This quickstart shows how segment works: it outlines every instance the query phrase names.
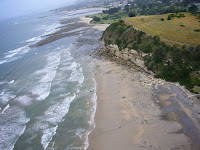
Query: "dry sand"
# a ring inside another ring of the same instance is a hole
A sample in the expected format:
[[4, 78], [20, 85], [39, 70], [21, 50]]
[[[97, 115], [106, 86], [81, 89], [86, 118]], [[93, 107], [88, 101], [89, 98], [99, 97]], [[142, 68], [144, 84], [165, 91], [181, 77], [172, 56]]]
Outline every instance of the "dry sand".
[[172, 121], [166, 121], [161, 119], [161, 112], [159, 107], [154, 102], [151, 90], [144, 87], [139, 80], [137, 76], [118, 65], [112, 62], [104, 60], [95, 59], [96, 69], [97, 67], [97, 72], [95, 76], [97, 83], [97, 109], [95, 119], [96, 126], [89, 136], [89, 150], [146, 150], [144, 149], [153, 150], [166, 150], [177, 149], [186, 150], [191, 149], [191, 144], [189, 139], [186, 135], [181, 132], [182, 126], [178, 122]]
[[[94, 26], [92, 27], [101, 31], [103, 31], [110, 25], [108, 24], [92, 24]], [[82, 17], [80, 18], [82, 22], [87, 23], [89, 25], [90, 24], [91, 26], [90, 21], [93, 19], [91, 18]]]

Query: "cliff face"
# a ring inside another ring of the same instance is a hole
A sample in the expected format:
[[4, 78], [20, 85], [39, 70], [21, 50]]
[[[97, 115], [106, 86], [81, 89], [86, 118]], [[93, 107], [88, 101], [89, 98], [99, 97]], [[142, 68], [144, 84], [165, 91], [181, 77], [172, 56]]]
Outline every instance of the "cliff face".
[[136, 69], [142, 71], [142, 70], [149, 73], [153, 73], [150, 71], [146, 69], [144, 62], [144, 58], [147, 54], [140, 52], [142, 53], [137, 52], [136, 50], [130, 49], [130, 50], [127, 48], [120, 50], [118, 46], [116, 45], [105, 45], [105, 43], [104, 42], [103, 48], [99, 51], [96, 53], [100, 56], [103, 56], [109, 58], [109, 59], [117, 62], [127, 66], [131, 69]]
[[98, 55], [102, 55], [129, 67], [130, 69], [134, 67], [139, 70], [142, 70], [155, 75], [155, 77], [167, 80], [167, 81], [178, 82], [183, 85], [187, 88], [194, 91], [194, 86], [200, 87], [200, 46], [195, 47], [185, 47], [187, 46], [180, 47], [174, 46], [170, 46], [161, 41], [158, 36], [150, 37], [152, 36], [147, 36], [144, 32], [136, 30], [133, 27], [126, 25], [122, 20], [112, 24], [107, 28], [102, 37], [103, 44], [103, 48], [98, 52]]

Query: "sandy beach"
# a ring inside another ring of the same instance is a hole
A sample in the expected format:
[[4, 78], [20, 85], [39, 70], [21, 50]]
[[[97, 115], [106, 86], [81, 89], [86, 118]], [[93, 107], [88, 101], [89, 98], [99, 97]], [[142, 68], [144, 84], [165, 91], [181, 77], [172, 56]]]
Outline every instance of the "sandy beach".
[[[105, 31], [106, 29], [109, 25], [110, 24], [93, 24], [93, 28], [97, 29], [101, 31]], [[81, 17], [81, 19], [80, 17], [81, 21], [89, 25], [91, 25], [90, 22], [92, 19], [92, 18]]]
[[130, 72], [123, 68], [121, 66], [109, 61], [96, 59], [95, 61], [97, 69], [97, 72], [95, 77], [97, 81], [97, 109], [95, 119], [96, 127], [92, 132], [89, 137], [89, 150], [135, 150], [148, 149], [152, 150], [156, 150], [163, 149], [161, 150], [178, 149], [187, 150], [191, 149], [190, 139], [181, 132], [182, 126], [178, 122], [172, 121], [166, 121], [161, 119], [161, 112], [158, 105], [155, 104], [153, 98], [151, 90], [143, 87], [137, 76], [137, 73]]
[[[139, 72], [133, 69], [130, 70], [118, 63], [118, 64], [112, 61], [107, 57], [94, 57], [94, 63], [96, 66], [96, 73], [95, 78], [97, 82], [97, 107], [95, 117], [95, 127], [89, 136], [89, 145], [88, 150], [168, 150], [176, 149], [187, 150], [198, 150], [200, 147], [199, 140], [200, 142], [199, 106], [196, 99], [190, 98], [191, 93], [177, 83], [171, 83], [158, 79], [156, 79], [151, 75]], [[94, 28], [104, 31], [109, 25], [93, 25]], [[80, 19], [85, 23], [89, 24], [92, 18], [86, 18], [84, 17]]]

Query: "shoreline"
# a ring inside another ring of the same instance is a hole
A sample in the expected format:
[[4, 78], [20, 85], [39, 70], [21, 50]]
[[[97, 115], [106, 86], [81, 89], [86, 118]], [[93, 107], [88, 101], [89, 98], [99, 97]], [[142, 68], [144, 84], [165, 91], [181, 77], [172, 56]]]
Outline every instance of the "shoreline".
[[92, 18], [84, 17], [80, 17], [80, 20], [85, 23], [89, 25], [92, 25], [92, 29], [93, 28], [97, 29], [101, 31], [105, 31], [106, 29], [110, 24], [92, 24], [89, 22], [93, 19]]
[[95, 57], [94, 63], [96, 64], [97, 72], [95, 76], [95, 79], [97, 83], [97, 107], [95, 117], [95, 127], [92, 131], [89, 136], [89, 145], [88, 150], [119, 150], [123, 149], [127, 150], [138, 149], [150, 149], [154, 150], [159, 148], [166, 149], [178, 148], [188, 150], [194, 148], [190, 139], [183, 132], [179, 132], [183, 129], [181, 124], [176, 121], [169, 121], [161, 119], [162, 113], [160, 109], [159, 105], [155, 104], [154, 99], [154, 94], [152, 90], [144, 87], [138, 77], [141, 74], [136, 72], [137, 73], [129, 72], [125, 67], [125, 69], [113, 62], [105, 60], [97, 59]]
[[[189, 126], [185, 126], [184, 122], [181, 122], [182, 117], [179, 117], [185, 113], [185, 111], [190, 112], [190, 108], [184, 108], [189, 106], [180, 100], [177, 96], [186, 94], [188, 96], [180, 85], [163, 81], [161, 85], [154, 83], [154, 77], [144, 75], [143, 73], [131, 71], [126, 68], [119, 65], [112, 61], [93, 57], [93, 59], [96, 69], [95, 79], [97, 83], [97, 106], [95, 116], [95, 128], [90, 133], [88, 138], [89, 142], [88, 150], [102, 150], [106, 149], [113, 150], [123, 149], [127, 150], [138, 149], [151, 149], [153, 150], [162, 148], [163, 149], [171, 149], [176, 148], [188, 150], [192, 149], [197, 150], [200, 145], [197, 144], [200, 137], [198, 137], [199, 127], [197, 123], [199, 119], [190, 117], [188, 112], [188, 118], [186, 117], [187, 123], [192, 119], [194, 123], [194, 132], [197, 131], [196, 135], [192, 133], [188, 132]], [[102, 24], [90, 24], [91, 18], [81, 17], [80, 20], [85, 23], [103, 32], [110, 25]], [[171, 111], [165, 112], [162, 110], [167, 110], [173, 107], [172, 97], [176, 98], [183, 112], [176, 112], [177, 108], [172, 109]], [[155, 84], [156, 89], [153, 90], [148, 84], [150, 82], [152, 86]], [[153, 83], [147, 80], [148, 78], [152, 79]], [[160, 84], [160, 79], [156, 82]], [[159, 89], [165, 89], [161, 92]], [[177, 91], [179, 87], [182, 90]], [[162, 84], [166, 82], [166, 86]], [[191, 102], [193, 100], [189, 100], [189, 104]], [[115, 142], [115, 145], [111, 144]]]

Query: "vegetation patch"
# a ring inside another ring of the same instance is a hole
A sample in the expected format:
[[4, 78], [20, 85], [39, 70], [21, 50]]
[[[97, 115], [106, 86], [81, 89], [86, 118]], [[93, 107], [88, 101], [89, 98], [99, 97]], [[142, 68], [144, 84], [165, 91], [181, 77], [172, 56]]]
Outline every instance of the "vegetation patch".
[[193, 30], [196, 32], [200, 32], [200, 29], [195, 29], [197, 30]]
[[[122, 11], [120, 11], [113, 13], [109, 14], [105, 13], [107, 14], [101, 14], [103, 13], [99, 14], [86, 16], [92, 18], [94, 19], [90, 22], [92, 23], [105, 24], [109, 24], [119, 21], [120, 19], [128, 17], [128, 14]], [[98, 17], [99, 19], [97, 20], [93, 17]]]
[[200, 86], [200, 74], [198, 73], [200, 69], [200, 46], [195, 47], [197, 48], [182, 46], [181, 48], [176, 46], [170, 46], [161, 41], [158, 36], [149, 36], [144, 32], [135, 29], [126, 24], [122, 20], [112, 24], [108, 27], [104, 33], [102, 38], [106, 45], [114, 44], [118, 45], [120, 51], [121, 50], [126, 48], [130, 49], [134, 49], [140, 53], [143, 52], [147, 54], [144, 58], [145, 64], [148, 70], [154, 71], [156, 77], [164, 79], [168, 81], [178, 82], [186, 87], [192, 91], [195, 86]]
[[[195, 32], [193, 31], [199, 28], [199, 20], [195, 18], [197, 17], [195, 15], [191, 15], [190, 13], [180, 13], [176, 14], [167, 14], [161, 15], [143, 16], [139, 16], [130, 18], [126, 18], [126, 19], [134, 24], [138, 27], [145, 31], [161, 37], [165, 38], [169, 40], [180, 42], [188, 44], [198, 45], [199, 44], [200, 34], [197, 32], [199, 31]], [[181, 27], [184, 27], [179, 25], [183, 25], [185, 26], [184, 29]], [[162, 20], [160, 19], [163, 18]]]
[[194, 86], [193, 91], [198, 94], [200, 94], [200, 87], [196, 86]]

